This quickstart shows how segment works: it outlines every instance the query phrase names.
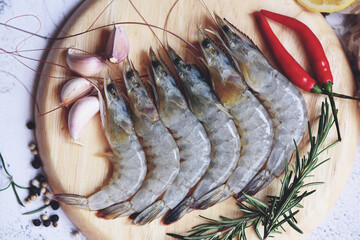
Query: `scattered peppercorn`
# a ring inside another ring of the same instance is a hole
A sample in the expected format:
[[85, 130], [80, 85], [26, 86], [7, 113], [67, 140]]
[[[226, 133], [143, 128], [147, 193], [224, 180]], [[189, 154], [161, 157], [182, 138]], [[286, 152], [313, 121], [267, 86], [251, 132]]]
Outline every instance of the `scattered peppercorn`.
[[37, 180], [41, 183], [43, 183], [45, 180], [45, 178], [43, 174], [39, 174], [36, 176], [36, 180]]
[[34, 179], [31, 181], [31, 185], [37, 187], [39, 187], [40, 184], [38, 180]]
[[40, 190], [41, 193], [44, 194], [45, 194], [47, 190], [45, 189], [47, 188], [41, 187]]
[[30, 197], [30, 201], [35, 201], [37, 199], [37, 195], [31, 195]]
[[58, 223], [57, 222], [53, 222], [53, 227], [56, 227], [54, 228], [58, 227]]
[[28, 196], [25, 200], [26, 204], [30, 204], [31, 202], [31, 200]]
[[45, 220], [44, 219], [43, 224], [45, 227], [49, 227], [51, 223], [50, 220]]
[[36, 149], [37, 146], [36, 145], [34, 142], [32, 142], [28, 144], [29, 149], [32, 150]]
[[50, 203], [50, 205], [53, 210], [57, 210], [59, 207], [59, 203], [55, 200], [51, 200]]
[[39, 192], [40, 194], [40, 189], [35, 186], [30, 186], [29, 189], [29, 194], [32, 195], [38, 195]]
[[27, 122], [26, 125], [28, 129], [35, 129], [35, 123], [34, 122], [30, 120], [30, 121]]
[[47, 188], [46, 187], [48, 186], [47, 182], [43, 182], [41, 183], [41, 187]]
[[44, 194], [46, 197], [50, 197], [51, 196], [51, 192], [50, 191], [46, 189]]
[[41, 167], [41, 160], [39, 156], [40, 155], [35, 155], [34, 159], [31, 163], [34, 168], [37, 169]]
[[48, 220], [50, 218], [45, 214], [41, 214], [43, 215], [40, 215], [41, 220], [44, 221]]
[[79, 231], [75, 230], [74, 230], [70, 233], [75, 237], [79, 237], [80, 235]]
[[46, 196], [44, 199], [45, 200], [43, 200], [45, 205], [49, 205], [50, 203], [50, 198], [49, 200]]
[[38, 150], [36, 149], [32, 150], [31, 151], [33, 155], [38, 155]]
[[59, 218], [59, 216], [55, 214], [50, 216], [50, 221], [54, 223], [58, 222]]
[[38, 219], [33, 219], [32, 222], [34, 226], [40, 226], [41, 225], [41, 221]]

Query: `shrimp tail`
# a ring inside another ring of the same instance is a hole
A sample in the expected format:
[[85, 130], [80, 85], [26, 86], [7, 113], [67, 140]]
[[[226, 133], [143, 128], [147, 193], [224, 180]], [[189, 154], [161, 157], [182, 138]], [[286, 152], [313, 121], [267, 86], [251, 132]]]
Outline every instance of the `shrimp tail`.
[[74, 194], [56, 194], [55, 197], [55, 199], [65, 204], [75, 206], [79, 208], [83, 208], [87, 209], [89, 208], [88, 203], [88, 199], [85, 197], [80, 195]]
[[148, 207], [136, 216], [132, 223], [135, 224], [144, 225], [151, 222], [155, 219], [161, 216], [166, 213], [169, 209], [162, 200], [159, 200], [157, 201]]
[[191, 208], [204, 210], [212, 206], [225, 200], [229, 198], [232, 194], [229, 188], [226, 184], [224, 184], [204, 195], [193, 204], [192, 203]]
[[96, 216], [100, 218], [109, 219], [115, 219], [115, 218], [127, 216], [135, 212], [135, 211], [136, 210], [132, 209], [132, 205], [131, 203], [127, 201], [127, 202], [118, 203], [105, 208], [97, 211]]
[[274, 176], [270, 174], [268, 170], [264, 169], [263, 169], [248, 183], [242, 191], [235, 196], [234, 196], [236, 200], [240, 202], [241, 201], [245, 199], [244, 193], [248, 195], [254, 195], [258, 192], [264, 188], [273, 181], [274, 177]]
[[165, 215], [163, 222], [167, 225], [172, 223], [178, 220], [186, 214], [194, 210], [191, 207], [191, 205], [195, 202], [195, 198], [190, 196], [186, 198], [181, 202], [174, 208]]

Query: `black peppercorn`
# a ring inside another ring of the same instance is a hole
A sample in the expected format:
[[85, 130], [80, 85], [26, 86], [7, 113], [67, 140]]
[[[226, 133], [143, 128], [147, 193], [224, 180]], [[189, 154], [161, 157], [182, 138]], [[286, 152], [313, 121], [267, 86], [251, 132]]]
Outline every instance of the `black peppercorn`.
[[40, 174], [39, 173], [36, 177], [36, 181], [37, 180], [41, 183], [45, 181], [45, 179], [44, 175]]
[[44, 226], [46, 227], [50, 226], [51, 222], [50, 220], [44, 220], [43, 223]]
[[50, 221], [54, 223], [55, 223], [59, 220], [59, 216], [55, 214], [56, 215], [51, 215], [50, 217]]
[[37, 169], [41, 167], [41, 160], [39, 156], [37, 155], [35, 155], [34, 159], [31, 163], [34, 168]]
[[34, 186], [30, 186], [29, 189], [29, 195], [39, 195], [40, 193], [40, 189]]
[[32, 222], [34, 226], [40, 226], [41, 222], [39, 219], [33, 219]]
[[59, 207], [59, 203], [55, 200], [51, 200], [50, 203], [50, 205], [53, 210], [57, 210]]
[[34, 129], [35, 127], [35, 123], [32, 121], [28, 121], [26, 124], [27, 128], [30, 129]]

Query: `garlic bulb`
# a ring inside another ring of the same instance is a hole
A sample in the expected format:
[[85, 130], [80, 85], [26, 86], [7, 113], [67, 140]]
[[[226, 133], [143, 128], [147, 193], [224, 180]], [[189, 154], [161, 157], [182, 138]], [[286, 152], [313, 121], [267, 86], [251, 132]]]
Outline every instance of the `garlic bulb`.
[[80, 78], [74, 78], [66, 82], [62, 88], [60, 96], [61, 98], [61, 102], [65, 104], [65, 106], [72, 102], [77, 98], [83, 96], [84, 96], [91, 91], [93, 87], [92, 85], [87, 79], [78, 77]]
[[66, 60], [67, 63], [70, 68], [71, 69], [81, 75], [89, 77], [93, 76], [97, 74], [103, 70], [106, 66], [105, 62], [99, 57], [92, 55], [76, 51], [74, 48], [69, 48], [67, 53]]
[[98, 98], [93, 96], [88, 96], [80, 99], [76, 101], [74, 105], [71, 108], [68, 115], [68, 128], [70, 133], [72, 137], [75, 141], [80, 138], [81, 135], [85, 127], [94, 116], [98, 111], [99, 113], [100, 106]]
[[128, 37], [124, 29], [119, 25], [114, 25], [114, 27], [108, 39], [106, 49], [106, 54], [109, 61], [113, 63], [118, 63], [123, 61], [128, 55], [130, 50], [130, 46]]

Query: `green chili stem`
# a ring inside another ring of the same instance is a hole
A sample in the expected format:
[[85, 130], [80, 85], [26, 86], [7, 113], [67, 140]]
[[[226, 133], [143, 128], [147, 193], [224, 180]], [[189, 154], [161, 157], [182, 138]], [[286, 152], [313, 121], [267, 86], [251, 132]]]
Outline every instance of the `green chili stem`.
[[334, 92], [332, 93], [333, 97], [334, 97], [346, 99], [358, 101], [360, 101], [360, 98], [353, 97], [341, 94], [335, 93]]

